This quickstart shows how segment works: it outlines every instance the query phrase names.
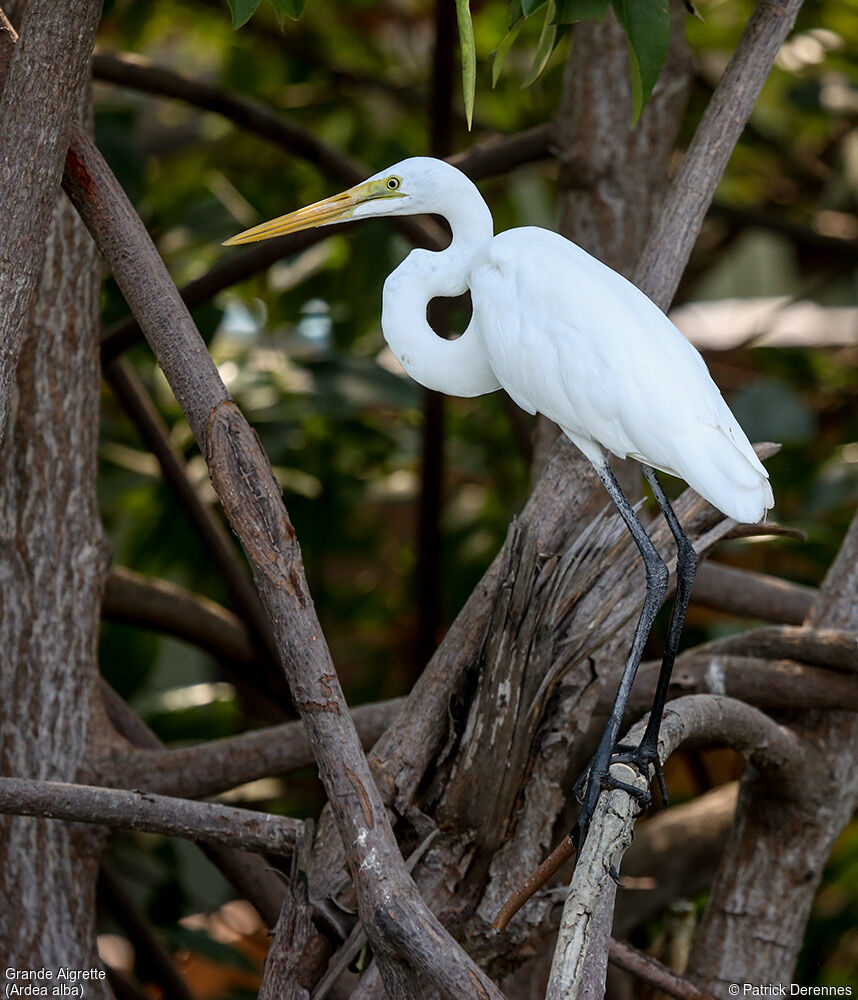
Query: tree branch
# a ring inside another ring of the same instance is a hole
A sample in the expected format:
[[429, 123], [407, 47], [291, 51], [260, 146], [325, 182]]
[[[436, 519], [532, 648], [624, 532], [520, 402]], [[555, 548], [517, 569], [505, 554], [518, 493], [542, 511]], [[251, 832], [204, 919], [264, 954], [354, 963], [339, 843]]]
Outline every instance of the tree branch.
[[[260, 778], [284, 774], [313, 763], [314, 757], [306, 731], [301, 722], [288, 722], [283, 724], [252, 731], [231, 737], [207, 741], [195, 746], [170, 749], [133, 751], [111, 766], [110, 783], [168, 795], [181, 795], [187, 798], [207, 797]], [[371, 748], [404, 704], [404, 697], [356, 707], [350, 713], [362, 746]]]
[[198, 646], [218, 658], [225, 658], [237, 665], [250, 665], [259, 655], [252, 643], [247, 629], [238, 617], [217, 603], [162, 579], [148, 578], [125, 567], [114, 565], [107, 579], [102, 606], [102, 615], [111, 620], [138, 625], [171, 635]]
[[[853, 674], [798, 663], [788, 660], [725, 654], [708, 654], [692, 649], [682, 654], [677, 660], [671, 683], [671, 696], [707, 693], [728, 696], [766, 710], [858, 710], [858, 678]], [[633, 718], [648, 710], [661, 661], [651, 661], [641, 665], [628, 705], [629, 717]], [[610, 710], [611, 700], [608, 693], [603, 693], [591, 730], [594, 740]]]
[[701, 563], [696, 577], [692, 594], [692, 603], [713, 608], [743, 617], [756, 617], [767, 621], [793, 625], [800, 625], [805, 618], [815, 594], [815, 588], [798, 584], [765, 574], [737, 568], [708, 560]]
[[768, 659], [790, 659], [829, 669], [853, 673], [858, 672], [858, 635], [853, 630], [818, 627], [785, 625], [763, 627], [713, 641], [697, 648], [695, 652], [701, 655], [715, 656], [720, 654], [757, 657]]
[[416, 998], [427, 976], [447, 996], [480, 999], [502, 995], [439, 924], [423, 902], [405, 869], [386, 813], [351, 720], [307, 587], [297, 541], [268, 462], [256, 437], [229, 396], [203, 342], [140, 221], [100, 154], [85, 136], [76, 131], [70, 149], [63, 184], [103, 254], [146, 335], [207, 460], [215, 489], [248, 555], [262, 600], [266, 606], [296, 705], [303, 718], [337, 823], [358, 897], [359, 910], [390, 992]]
[[275, 665], [278, 661], [277, 645], [264, 608], [225, 528], [212, 509], [202, 502], [186, 471], [184, 459], [171, 441], [168, 430], [148, 394], [131, 366], [120, 358], [102, 366], [104, 375], [147, 447], [157, 458], [165, 480], [172, 489], [222, 576], [239, 611], [252, 630], [252, 636], [261, 653], [247, 665], [255, 668], [248, 673], [255, 678], [258, 688], [280, 706], [288, 706], [291, 697], [282, 675]]
[[[343, 231], [347, 225], [355, 226], [358, 222], [303, 231], [265, 241], [221, 258], [204, 274], [182, 286], [179, 292], [189, 310], [213, 299], [219, 292], [251, 277], [266, 269], [272, 264], [284, 257], [299, 253], [320, 242]], [[101, 343], [102, 362], [105, 366], [142, 337], [140, 327], [133, 315], [103, 331]]]
[[448, 160], [475, 181], [508, 173], [519, 166], [544, 159], [552, 155], [552, 141], [553, 125], [549, 122], [526, 129], [519, 132], [478, 143], [466, 150], [448, 158]]
[[[673, 701], [666, 709], [660, 736], [659, 755], [663, 763], [682, 743], [726, 744], [743, 753], [752, 765], [784, 793], [797, 794], [802, 786], [804, 751], [795, 736], [755, 709], [734, 700], [709, 696], [694, 696]], [[629, 794], [619, 789], [602, 794], [583, 850], [577, 861], [568, 892], [547, 998], [578, 996], [585, 956], [591, 944], [591, 923], [600, 896], [613, 869], [619, 870], [622, 857], [631, 841], [637, 807]], [[648, 782], [626, 764], [616, 764], [610, 769], [615, 778], [645, 790]], [[636, 745], [641, 741], [646, 721], [634, 726], [624, 741]]]
[[99, 873], [97, 888], [99, 901], [116, 921], [129, 938], [134, 948], [136, 959], [150, 968], [166, 1000], [194, 1000], [193, 995], [177, 970], [175, 964], [151, 924], [141, 911], [116, 874], [108, 864], [102, 863]]
[[0, 781], [0, 813], [43, 817], [149, 832], [289, 857], [303, 834], [303, 823], [294, 819], [225, 806], [139, 792], [69, 783], [2, 777]]
[[780, 49], [794, 23], [803, 0], [758, 0], [757, 5], [729, 62], [689, 146], [657, 224], [650, 236], [635, 278], [637, 284], [663, 309], [671, 300], [687, 263], [718, 183]]
[[[0, 442], [4, 437], [14, 379], [31, 308], [41, 277], [48, 231], [62, 171], [69, 133], [75, 119], [101, 6], [96, 0], [89, 0], [70, 9], [62, 0], [30, 0], [23, 13], [20, 42], [14, 46], [0, 94], [0, 230], [3, 234], [3, 251], [0, 257]], [[4, 15], [0, 31], [5, 52], [16, 40], [15, 31]]]
[[[319, 167], [328, 176], [349, 188], [375, 172], [339, 150], [320, 141], [315, 135], [290, 121], [282, 114], [251, 98], [235, 95], [203, 82], [191, 80], [169, 69], [154, 66], [138, 56], [119, 55], [100, 52], [93, 58], [93, 71], [100, 79], [182, 101], [224, 117], [240, 127], [276, 144], [292, 155], [297, 155]], [[417, 246], [443, 246], [445, 242], [443, 231], [434, 221], [402, 216], [393, 221]]]
[[[728, 983], [738, 981], [789, 981], [801, 946], [811, 905], [833, 843], [854, 813], [858, 799], [858, 773], [853, 765], [858, 748], [858, 717], [854, 711], [804, 712], [791, 715], [791, 726], [798, 735], [804, 756], [805, 795], [785, 800], [750, 768], [743, 774], [736, 820], [725, 843], [722, 862], [694, 941], [688, 974], [702, 985], [722, 993]], [[856, 514], [836, 558], [820, 588], [806, 623], [815, 629], [835, 629], [858, 632], [858, 518]]]
[[348, 187], [366, 177], [363, 165], [337, 149], [322, 142], [311, 132], [291, 122], [283, 115], [253, 98], [237, 95], [203, 82], [190, 79], [172, 70], [157, 66], [137, 55], [96, 51], [92, 61], [92, 72], [96, 79], [132, 89], [179, 100], [198, 108], [220, 115], [244, 130], [252, 132], [319, 167], [325, 174]]
[[[277, 922], [284, 896], [285, 889], [282, 881], [259, 856], [245, 851], [200, 843], [199, 847], [208, 858], [225, 876], [242, 896], [251, 902], [267, 925], [272, 928]], [[116, 731], [134, 746], [156, 750], [164, 750], [163, 744], [141, 719], [106, 682], [102, 681], [99, 689], [109, 719]]]
[[611, 938], [608, 959], [611, 964], [630, 973], [638, 979], [660, 991], [679, 1000], [716, 1000], [713, 995], [703, 990], [668, 967], [622, 941]]

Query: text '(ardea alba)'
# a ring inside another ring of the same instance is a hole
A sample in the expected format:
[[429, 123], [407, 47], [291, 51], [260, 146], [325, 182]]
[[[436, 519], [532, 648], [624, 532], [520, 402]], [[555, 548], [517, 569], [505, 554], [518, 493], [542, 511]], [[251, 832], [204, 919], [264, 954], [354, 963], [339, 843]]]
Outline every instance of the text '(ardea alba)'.
[[[583, 807], [572, 838], [581, 849], [601, 788], [618, 786], [609, 776], [610, 763], [619, 759], [634, 764], [648, 777], [652, 766], [665, 793], [657, 752], [658, 730], [698, 559], [655, 475], [657, 469], [681, 478], [723, 513], [740, 522], [758, 522], [774, 504], [767, 473], [694, 348], [640, 289], [563, 237], [536, 227], [517, 228], [494, 236], [492, 215], [474, 184], [456, 168], [435, 158], [415, 157], [403, 161], [340, 194], [251, 229], [227, 241], [227, 245], [253, 242], [303, 229], [361, 218], [431, 213], [446, 217], [453, 233], [450, 245], [439, 253], [416, 248], [388, 277], [383, 288], [382, 328], [385, 339], [405, 370], [421, 385], [452, 395], [471, 397], [503, 388], [521, 408], [553, 419], [591, 461], [634, 538], [646, 565], [647, 593], [610, 718], [595, 756], [576, 787]], [[665, 652], [649, 722], [639, 748], [616, 748], [624, 709], [649, 631], [668, 586], [668, 571], [607, 464], [606, 452], [638, 461], [678, 545], [676, 594]], [[474, 314], [464, 333], [455, 341], [439, 338], [427, 322], [427, 305], [434, 297], [456, 295], [470, 290]]]

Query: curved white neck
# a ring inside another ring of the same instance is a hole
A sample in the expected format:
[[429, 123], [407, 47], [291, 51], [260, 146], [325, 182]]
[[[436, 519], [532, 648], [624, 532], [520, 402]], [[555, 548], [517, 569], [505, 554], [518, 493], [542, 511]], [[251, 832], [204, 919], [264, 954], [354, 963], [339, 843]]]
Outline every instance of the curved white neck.
[[459, 295], [467, 290], [471, 267], [476, 254], [493, 237], [493, 223], [490, 211], [474, 185], [462, 176], [463, 183], [452, 192], [446, 190], [443, 205], [429, 211], [445, 216], [452, 230], [452, 241], [444, 251], [414, 250], [386, 280], [383, 291], [382, 330], [388, 345], [410, 376], [425, 387], [456, 396], [475, 396], [498, 389], [499, 384], [489, 364], [480, 335], [472, 319], [463, 334], [455, 340], [446, 340], [435, 334], [427, 319], [427, 306], [434, 297]]

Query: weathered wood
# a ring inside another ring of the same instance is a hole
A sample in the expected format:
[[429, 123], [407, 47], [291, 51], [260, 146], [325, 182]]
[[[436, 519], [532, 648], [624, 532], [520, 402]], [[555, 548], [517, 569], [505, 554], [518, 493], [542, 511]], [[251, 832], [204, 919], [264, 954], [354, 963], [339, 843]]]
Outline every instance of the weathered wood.
[[[0, 97], [0, 231], [4, 234], [0, 260], [0, 442], [4, 437], [15, 375], [45, 259], [46, 240], [59, 187], [70, 129], [77, 116], [101, 6], [100, 0], [86, 0], [71, 7], [63, 0], [29, 0], [24, 9], [20, 41], [13, 47]], [[14, 37], [8, 22], [2, 34]]]
[[[858, 751], [858, 719], [854, 711], [808, 712], [795, 714], [790, 722], [803, 750], [804, 796], [785, 800], [752, 768], [743, 775], [736, 821], [725, 844], [722, 863], [694, 943], [688, 976], [720, 996], [727, 996], [730, 983], [737, 981], [789, 981], [800, 949], [811, 904], [832, 845], [858, 806], [858, 774], [853, 764]], [[854, 634], [858, 628], [858, 518], [856, 514], [835, 561], [822, 584], [806, 621], [808, 629], [837, 629]]]
[[[725, 743], [745, 755], [751, 766], [765, 775], [771, 789], [776, 789], [783, 801], [799, 801], [806, 792], [806, 775], [804, 769], [804, 748], [794, 733], [776, 723], [757, 710], [730, 699], [701, 695], [678, 699], [665, 712], [660, 735], [659, 756], [663, 763], [682, 744], [708, 745]], [[610, 878], [610, 865], [620, 872], [622, 856], [629, 845], [638, 808], [628, 793], [620, 789], [607, 792], [601, 797], [569, 887], [563, 922], [566, 932], [561, 931], [548, 997], [578, 996], [582, 987], [586, 956], [591, 936], [591, 927], [600, 896]], [[618, 780], [644, 788], [647, 783], [634, 769], [622, 764], [613, 764], [612, 773]], [[624, 741], [634, 745], [640, 743], [645, 726], [643, 721], [632, 729]], [[742, 981], [743, 977], [735, 972], [733, 981]]]
[[303, 824], [297, 820], [206, 802], [198, 802], [141, 792], [62, 782], [1, 777], [0, 782], [0, 813], [43, 817], [157, 833], [248, 850], [291, 856], [303, 832]]
[[707, 606], [742, 617], [755, 617], [771, 622], [798, 625], [804, 621], [815, 595], [814, 588], [784, 580], [768, 575], [706, 560], [699, 567], [692, 594], [692, 604]]
[[346, 852], [362, 918], [389, 989], [405, 997], [419, 997], [427, 977], [449, 997], [502, 997], [498, 990], [443, 929], [421, 899], [403, 864], [389, 821], [353, 725], [304, 578], [300, 550], [269, 463], [257, 438], [231, 399], [188, 312], [138, 217], [94, 145], [78, 132], [74, 133], [63, 184], [93, 235], [152, 346], [208, 462], [212, 480], [232, 526], [245, 546], [258, 590], [269, 616], [293, 698], [304, 720]]
[[[254, 730], [231, 737], [207, 741], [197, 745], [170, 749], [117, 751], [107, 760], [101, 773], [103, 781], [112, 785], [192, 798], [214, 795], [250, 781], [269, 776], [280, 775], [314, 764], [313, 752], [303, 723], [298, 721]], [[367, 750], [374, 745], [404, 705], [404, 697], [357, 707], [350, 712], [361, 743]]]

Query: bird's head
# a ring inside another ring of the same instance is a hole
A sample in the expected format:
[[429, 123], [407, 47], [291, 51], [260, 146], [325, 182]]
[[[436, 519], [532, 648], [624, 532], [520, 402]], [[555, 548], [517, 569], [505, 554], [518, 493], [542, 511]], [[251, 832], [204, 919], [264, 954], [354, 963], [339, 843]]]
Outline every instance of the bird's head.
[[429, 157], [414, 157], [402, 161], [376, 174], [359, 184], [343, 192], [245, 231], [225, 241], [226, 246], [249, 243], [303, 230], [352, 220], [393, 215], [411, 215], [438, 211], [450, 190], [466, 185], [472, 187], [471, 183], [458, 169], [443, 161]]

